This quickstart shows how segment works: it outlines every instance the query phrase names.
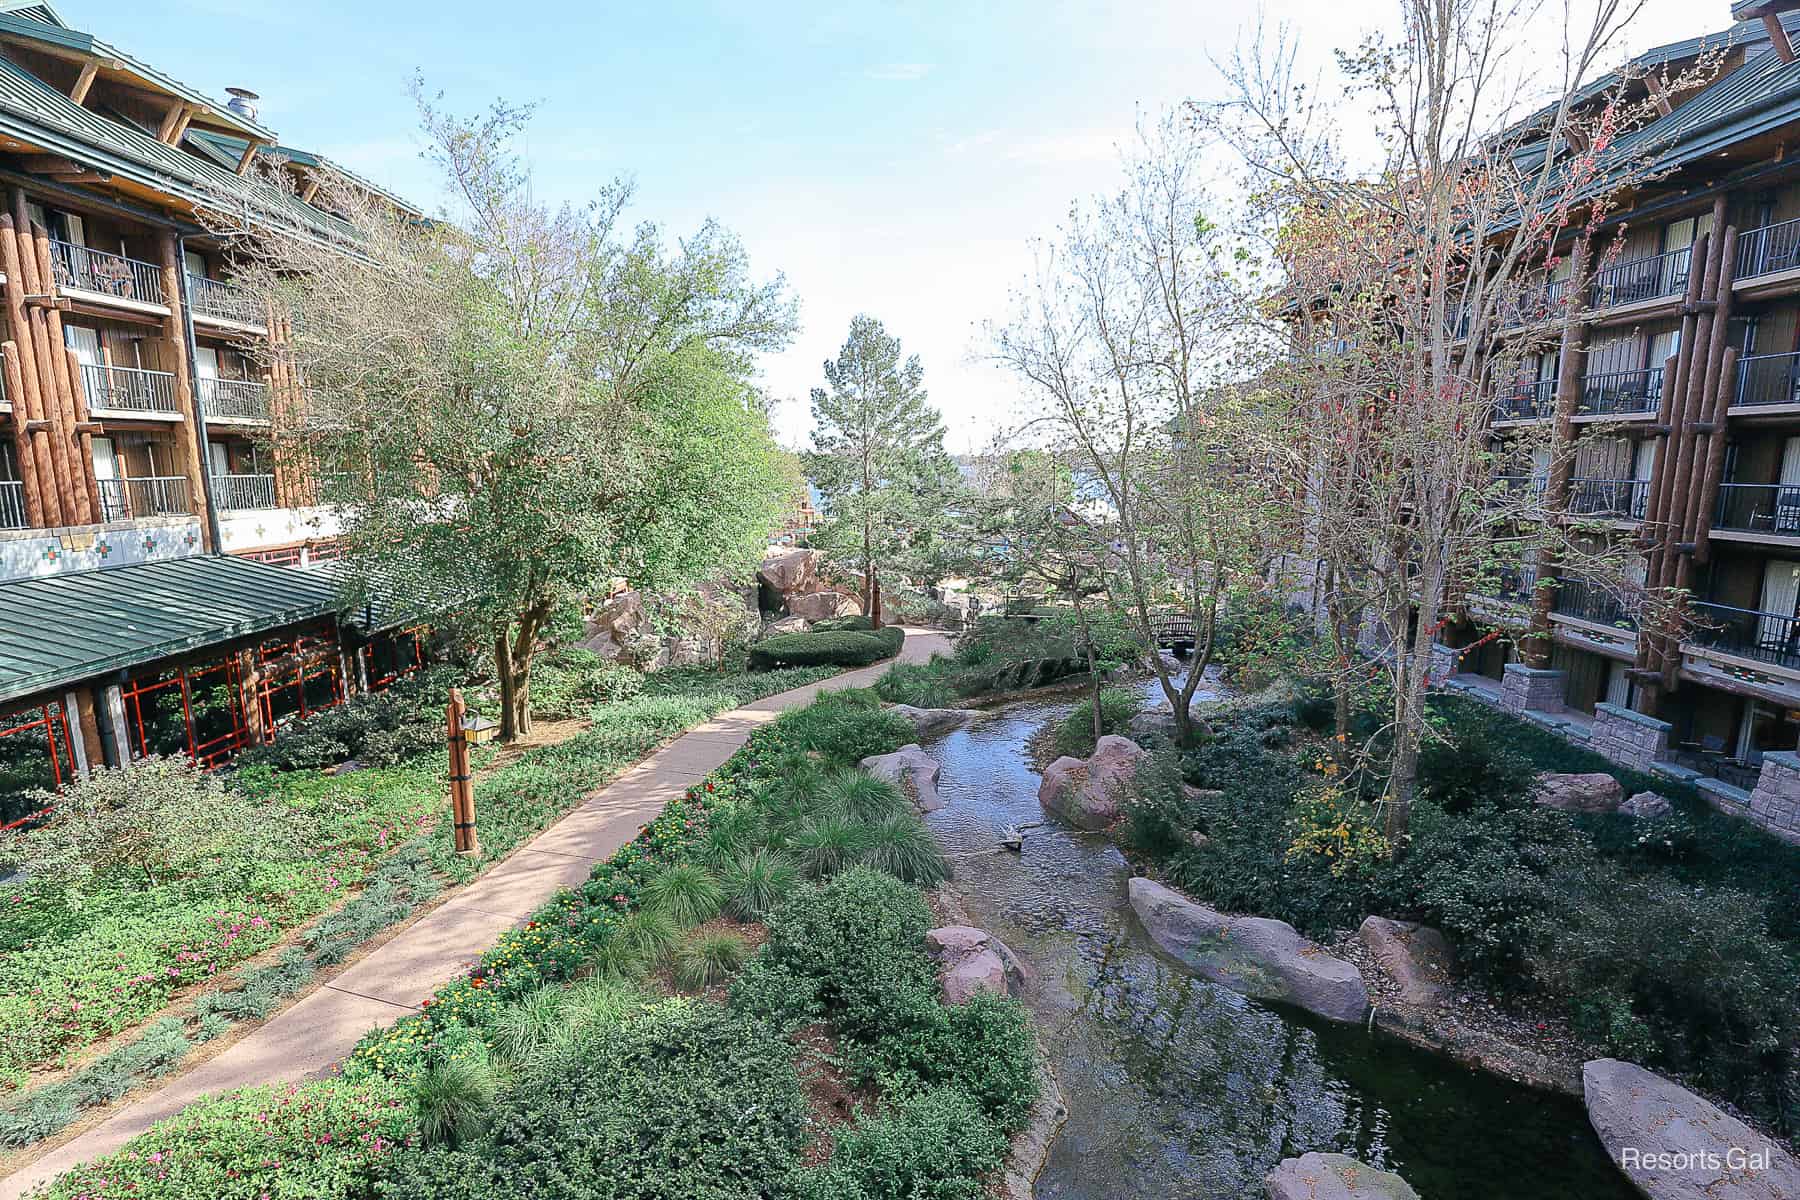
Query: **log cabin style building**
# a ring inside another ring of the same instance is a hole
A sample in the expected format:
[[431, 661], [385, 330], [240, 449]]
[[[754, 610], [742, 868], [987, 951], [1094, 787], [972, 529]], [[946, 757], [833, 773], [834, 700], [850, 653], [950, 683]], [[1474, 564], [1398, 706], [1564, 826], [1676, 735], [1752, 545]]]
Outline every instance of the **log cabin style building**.
[[1659, 101], [1660, 118], [1631, 134], [1656, 168], [1591, 235], [1577, 230], [1556, 248], [1563, 269], [1543, 281], [1563, 329], [1560, 342], [1496, 395], [1492, 430], [1499, 445], [1538, 430], [1535, 456], [1516, 483], [1539, 494], [1549, 519], [1580, 520], [1632, 551], [1627, 571], [1646, 587], [1684, 595], [1678, 619], [1643, 629], [1630, 596], [1527, 562], [1441, 632], [1434, 672], [1449, 685], [1489, 698], [1629, 766], [1694, 784], [1719, 809], [1746, 817], [1792, 841], [1800, 837], [1800, 467], [1800, 0], [1746, 0], [1732, 6], [1731, 28], [1652, 51], [1632, 64], [1649, 88], [1707, 52], [1723, 57], [1705, 85]]
[[[195, 214], [223, 189], [257, 188], [295, 223], [335, 238], [349, 229], [314, 201], [320, 179], [332, 174], [411, 213], [410, 206], [320, 157], [283, 145], [258, 120], [254, 94], [240, 89], [218, 103], [94, 35], [73, 29], [47, 4], [0, 3], [0, 825], [21, 817], [29, 790], [148, 754], [182, 754], [212, 766], [290, 718], [342, 700], [418, 662], [417, 641], [340, 618], [330, 577], [308, 568], [331, 558], [338, 526], [310, 480], [269, 453], [270, 414], [302, 400], [294, 380], [266, 375], [256, 350], [281, 336], [266, 313], [232, 287], [230, 257]], [[269, 187], [262, 172], [271, 166], [292, 176], [292, 190]]]

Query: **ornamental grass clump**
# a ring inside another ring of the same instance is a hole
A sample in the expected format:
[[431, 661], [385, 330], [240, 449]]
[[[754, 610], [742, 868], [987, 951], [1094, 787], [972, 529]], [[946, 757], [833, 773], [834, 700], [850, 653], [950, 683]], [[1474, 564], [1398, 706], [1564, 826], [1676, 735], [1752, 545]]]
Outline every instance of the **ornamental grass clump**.
[[678, 986], [685, 990], [696, 991], [724, 981], [733, 975], [742, 965], [748, 953], [747, 942], [739, 935], [728, 931], [699, 935], [691, 939], [675, 953], [673, 965], [673, 976]]
[[859, 860], [868, 843], [867, 828], [843, 816], [827, 813], [796, 831], [788, 841], [788, 847], [809, 879], [820, 880], [834, 876]]
[[912, 812], [900, 811], [891, 814], [868, 827], [864, 836], [863, 863], [919, 887], [931, 887], [951, 878], [951, 868], [926, 826]]
[[723, 901], [723, 893], [716, 879], [704, 867], [694, 863], [680, 863], [662, 867], [644, 883], [641, 898], [645, 913], [663, 915], [679, 927], [689, 927], [702, 923], [716, 915]]
[[791, 893], [798, 880], [798, 871], [792, 863], [774, 851], [764, 848], [759, 848], [741, 856], [724, 869], [725, 912], [740, 921], [761, 921]]
[[471, 1055], [444, 1058], [430, 1063], [412, 1083], [412, 1096], [417, 1109], [420, 1135], [426, 1145], [460, 1146], [477, 1137], [485, 1128], [488, 1110], [496, 1091], [495, 1076], [485, 1056]]
[[870, 825], [880, 822], [903, 810], [906, 800], [894, 784], [853, 768], [841, 768], [825, 778], [818, 794], [818, 803], [822, 809], [859, 824]]

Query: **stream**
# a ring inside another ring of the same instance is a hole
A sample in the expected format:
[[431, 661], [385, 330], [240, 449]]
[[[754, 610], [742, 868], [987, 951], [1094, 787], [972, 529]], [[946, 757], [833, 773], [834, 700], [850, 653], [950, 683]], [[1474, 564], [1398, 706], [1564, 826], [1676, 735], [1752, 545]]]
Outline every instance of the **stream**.
[[[1156, 957], [1125, 902], [1129, 865], [1108, 838], [1058, 826], [1041, 811], [1026, 740], [1048, 720], [1066, 715], [1076, 698], [1067, 695], [1005, 704], [925, 746], [942, 764], [942, 808], [927, 821], [956, 868], [955, 888], [974, 922], [1002, 939], [1035, 973], [1025, 992], [1068, 1104], [1069, 1115], [1035, 1191], [1039, 1200], [1112, 1200], [1123, 1197], [1236, 1200], [1263, 1196], [1262, 1178], [1280, 1159], [1310, 1151], [1337, 1151], [1403, 1175], [1425, 1200], [1630, 1200], [1636, 1195], [1607, 1158], [1576, 1099], [1527, 1089], [1358, 1027], [1344, 1027], [1251, 1000], [1183, 973]], [[1032, 824], [1020, 854], [994, 850], [1005, 828]]]

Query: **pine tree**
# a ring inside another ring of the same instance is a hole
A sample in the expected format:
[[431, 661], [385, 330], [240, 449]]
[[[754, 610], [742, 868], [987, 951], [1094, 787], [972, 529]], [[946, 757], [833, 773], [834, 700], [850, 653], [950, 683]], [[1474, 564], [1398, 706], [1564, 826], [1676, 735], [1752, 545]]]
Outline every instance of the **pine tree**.
[[940, 414], [927, 403], [921, 363], [916, 355], [903, 358], [900, 340], [888, 334], [879, 319], [858, 314], [836, 359], [822, 364], [828, 387], [812, 389], [813, 451], [806, 457], [807, 474], [821, 495], [825, 521], [813, 540], [836, 559], [853, 563], [863, 576], [863, 611], [880, 626], [880, 575], [884, 566], [904, 570], [909, 557], [931, 543], [955, 506], [949, 502], [959, 483], [958, 471], [943, 447], [945, 432]]

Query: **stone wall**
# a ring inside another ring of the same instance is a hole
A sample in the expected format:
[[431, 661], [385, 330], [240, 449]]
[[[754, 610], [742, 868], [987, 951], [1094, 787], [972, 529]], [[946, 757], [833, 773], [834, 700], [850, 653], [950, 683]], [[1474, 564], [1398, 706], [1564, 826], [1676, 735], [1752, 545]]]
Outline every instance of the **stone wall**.
[[1501, 691], [1500, 708], [1514, 715], [1521, 715], [1527, 711], [1554, 713], [1564, 709], [1565, 672], [1558, 670], [1533, 668], [1517, 663], [1505, 665]]
[[1435, 686], [1441, 685], [1458, 672], [1460, 668], [1459, 650], [1435, 641], [1431, 647], [1431, 657], [1429, 682]]
[[1671, 724], [1617, 705], [1602, 702], [1596, 705], [1589, 746], [1616, 764], [1640, 771], [1647, 771], [1653, 763], [1667, 756]]
[[1747, 811], [1734, 814], [1743, 816], [1785, 841], [1800, 844], [1800, 756], [1787, 750], [1765, 753], [1756, 787], [1750, 795]]

